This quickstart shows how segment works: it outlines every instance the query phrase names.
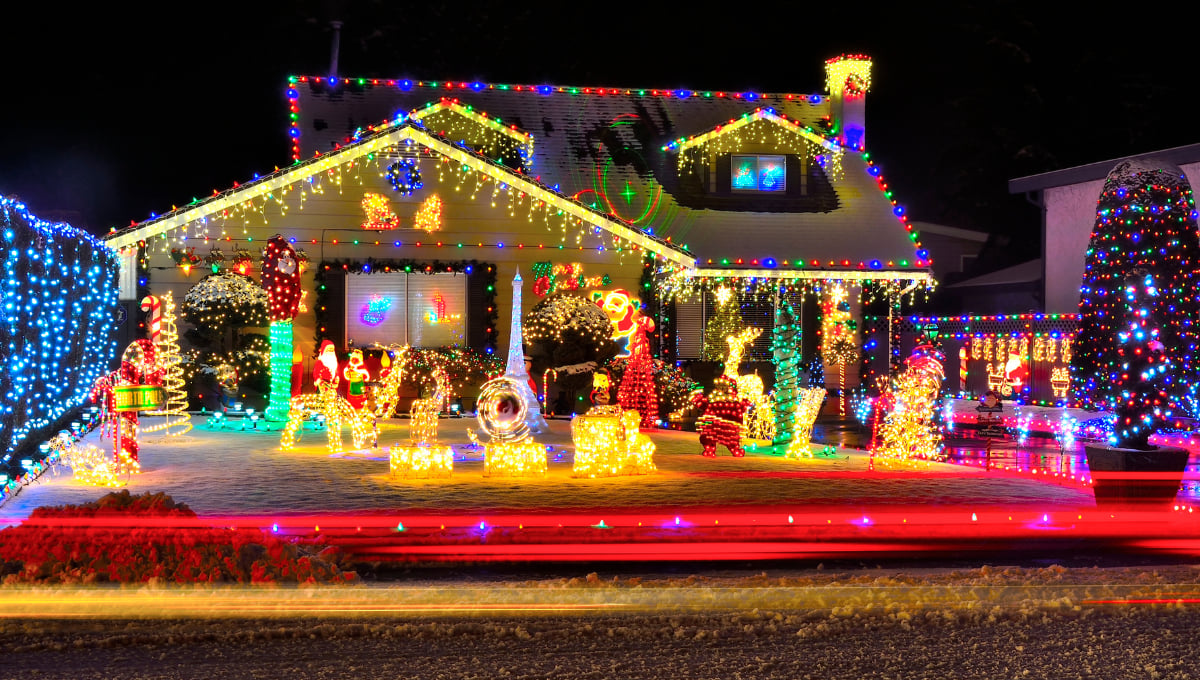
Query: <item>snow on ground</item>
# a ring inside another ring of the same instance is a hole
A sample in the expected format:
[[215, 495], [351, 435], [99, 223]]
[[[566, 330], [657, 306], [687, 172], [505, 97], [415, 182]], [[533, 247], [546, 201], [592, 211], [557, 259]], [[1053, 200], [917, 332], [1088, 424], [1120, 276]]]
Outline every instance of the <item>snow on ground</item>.
[[[790, 678], [873, 680], [887, 678], [1143, 678], [1159, 680], [1195, 678], [1195, 628], [1200, 625], [1200, 610], [1185, 601], [1194, 596], [1200, 572], [1196, 567], [1075, 569], [991, 567], [908, 576], [868, 568], [839, 574], [811, 570], [713, 578], [610, 579], [600, 575], [459, 589], [450, 582], [431, 588], [251, 589], [252, 594], [289, 599], [316, 611], [323, 600], [339, 605], [323, 613], [260, 615], [230, 607], [230, 589], [121, 589], [92, 593], [99, 599], [183, 597], [214, 604], [211, 613], [182, 617], [160, 612], [94, 614], [80, 617], [28, 616], [0, 620], [0, 654], [5, 660], [5, 677], [78, 678], [472, 678]], [[642, 597], [650, 607], [571, 607], [582, 602], [621, 602], [632, 597]], [[457, 602], [461, 608], [385, 606], [416, 602], [411, 593], [427, 593], [430, 602]], [[504, 602], [545, 603], [525, 610], [488, 606]], [[66, 595], [55, 589], [36, 589], [14, 597]], [[1158, 604], [1136, 603], [1139, 598], [1157, 598]]]
[[[306, 431], [294, 451], [279, 451], [277, 431], [211, 430], [197, 418], [197, 427], [182, 438], [144, 437], [141, 453], [142, 473], [129, 479], [130, 492], [165, 492], [202, 514], [310, 513], [407, 509], [453, 510], [654, 507], [790, 503], [801, 504], [948, 504], [984, 503], [1092, 506], [1090, 490], [1000, 475], [965, 466], [921, 462], [880, 464], [870, 473], [867, 453], [839, 449], [836, 459], [784, 460], [781, 447], [749, 449], [746, 459], [733, 459], [724, 448], [716, 460], [701, 458], [695, 432], [652, 431], [659, 474], [605, 479], [571, 478], [572, 447], [568, 420], [551, 421], [551, 433], [535, 437], [550, 447], [550, 474], [542, 479], [483, 478], [482, 452], [471, 450], [467, 431], [479, 429], [474, 419], [441, 419], [440, 438], [456, 448], [455, 470], [451, 479], [405, 480], [391, 478], [385, 450], [329, 454], [324, 431]], [[37, 506], [91, 501], [109, 491], [75, 483], [66, 469], [48, 474], [0, 508], [0, 525], [19, 520]], [[381, 425], [380, 445], [407, 442], [408, 420], [392, 420]], [[112, 447], [92, 433], [87, 440], [101, 447]]]

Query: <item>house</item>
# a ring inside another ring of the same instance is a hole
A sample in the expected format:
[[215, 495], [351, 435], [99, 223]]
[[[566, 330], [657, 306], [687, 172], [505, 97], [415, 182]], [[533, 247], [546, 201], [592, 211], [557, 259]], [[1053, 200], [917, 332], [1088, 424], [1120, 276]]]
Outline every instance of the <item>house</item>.
[[[933, 285], [930, 255], [866, 149], [865, 100], [870, 87], [870, 58], [846, 55], [827, 61], [825, 92], [806, 94], [508, 84], [293, 76], [286, 87], [291, 122], [293, 165], [109, 235], [106, 242], [123, 253], [123, 299], [134, 300], [139, 284], [180, 297], [196, 282], [198, 265], [190, 274], [176, 263], [199, 262], [213, 249], [255, 251], [275, 233], [304, 249], [310, 263], [302, 278], [310, 311], [297, 318], [293, 340], [307, 358], [323, 338], [341, 346], [389, 341], [422, 346], [461, 344], [492, 350], [506, 347], [512, 279], [519, 271], [526, 281], [525, 312], [549, 287], [550, 276], [565, 286], [634, 291], [658, 323], [652, 343], [665, 358], [698, 359], [718, 288], [735, 292], [746, 322], [770, 330], [779, 299], [810, 300], [804, 317], [815, 331], [817, 302], [836, 289], [846, 292], [853, 315], [859, 313], [862, 298], [908, 300], [914, 291]], [[750, 360], [769, 360], [770, 332], [763, 333], [748, 353]]]
[[1042, 285], [1045, 312], [1059, 314], [1076, 312], [1079, 304], [1079, 290], [1083, 277], [1086, 253], [1096, 218], [1097, 203], [1106, 176], [1119, 162], [1129, 159], [1159, 158], [1179, 166], [1194, 187], [1200, 181], [1200, 143], [1122, 158], [1098, 162], [1010, 180], [1009, 193], [1023, 194], [1042, 209], [1042, 262], [1054, 265], [1043, 265]]

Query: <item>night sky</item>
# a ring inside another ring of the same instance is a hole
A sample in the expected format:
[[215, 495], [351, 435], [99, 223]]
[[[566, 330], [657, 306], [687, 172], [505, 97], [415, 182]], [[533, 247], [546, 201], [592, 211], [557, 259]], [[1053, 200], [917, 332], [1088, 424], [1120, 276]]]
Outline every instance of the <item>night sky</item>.
[[823, 91], [823, 60], [841, 53], [867, 52], [876, 62], [867, 105], [868, 146], [913, 219], [993, 232], [992, 259], [1017, 261], [1038, 255], [1039, 216], [1022, 198], [1007, 194], [1007, 179], [1059, 168], [1200, 141], [1194, 21], [1153, 8], [1127, 15], [1045, 14], [1044, 2], [936, 3], [918, 11], [892, 2], [873, 12], [851, 3], [732, 4], [718, 13], [657, 9], [650, 3], [479, 3], [325, 2], [243, 3], [195, 3], [193, 14], [117, 14], [129, 7], [100, 2], [76, 11], [48, 2], [6, 8], [0, 44], [8, 81], [0, 108], [0, 194], [21, 196], [35, 212], [102, 233], [289, 163], [284, 85], [288, 74], [322, 75], [329, 71], [331, 18], [343, 20], [339, 75], [350, 76], [807, 93]]

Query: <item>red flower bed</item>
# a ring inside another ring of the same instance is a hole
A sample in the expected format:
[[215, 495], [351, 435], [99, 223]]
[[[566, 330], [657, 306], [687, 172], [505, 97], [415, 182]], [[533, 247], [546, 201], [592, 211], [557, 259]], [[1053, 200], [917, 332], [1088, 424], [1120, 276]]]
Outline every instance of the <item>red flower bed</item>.
[[[134, 495], [124, 490], [85, 505], [35, 508], [28, 523], [0, 531], [0, 574], [5, 584], [122, 582], [225, 583], [342, 583], [358, 581], [356, 572], [342, 570], [338, 548], [287, 542], [257, 529], [228, 529], [187, 526], [138, 526], [138, 518], [176, 518], [187, 521], [198, 517], [191, 509], [162, 493]], [[78, 520], [96, 517], [94, 524]], [[70, 520], [59, 526], [54, 520]], [[128, 522], [111, 520], [128, 517]]]

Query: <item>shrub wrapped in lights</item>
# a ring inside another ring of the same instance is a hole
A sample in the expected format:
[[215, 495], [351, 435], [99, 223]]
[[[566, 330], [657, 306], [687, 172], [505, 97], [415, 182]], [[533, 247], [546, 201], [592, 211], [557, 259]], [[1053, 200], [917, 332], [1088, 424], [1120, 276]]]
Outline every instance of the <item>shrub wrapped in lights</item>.
[[1079, 305], [1080, 319], [1070, 373], [1077, 400], [1086, 407], [1110, 411], [1122, 402], [1121, 356], [1117, 334], [1125, 312], [1125, 277], [1136, 268], [1153, 276], [1158, 295], [1145, 300], [1146, 310], [1157, 319], [1164, 351], [1174, 361], [1175, 387], [1168, 394], [1171, 407], [1177, 412], [1187, 410], [1200, 416], [1200, 362], [1194, 359], [1200, 340], [1200, 300], [1196, 295], [1200, 254], [1196, 209], [1190, 184], [1178, 166], [1154, 159], [1136, 159], [1119, 162], [1107, 176], [1097, 206], [1097, 215], [1087, 252]]
[[117, 349], [112, 330], [118, 305], [118, 255], [93, 237], [68, 225], [41, 221], [18, 201], [0, 197], [0, 286], [5, 304], [0, 306], [0, 351], [4, 358], [4, 370], [0, 372], [0, 471], [13, 479], [21, 473], [19, 461], [34, 454], [39, 443], [61, 429], [88, 397], [93, 382], [104, 374]]

